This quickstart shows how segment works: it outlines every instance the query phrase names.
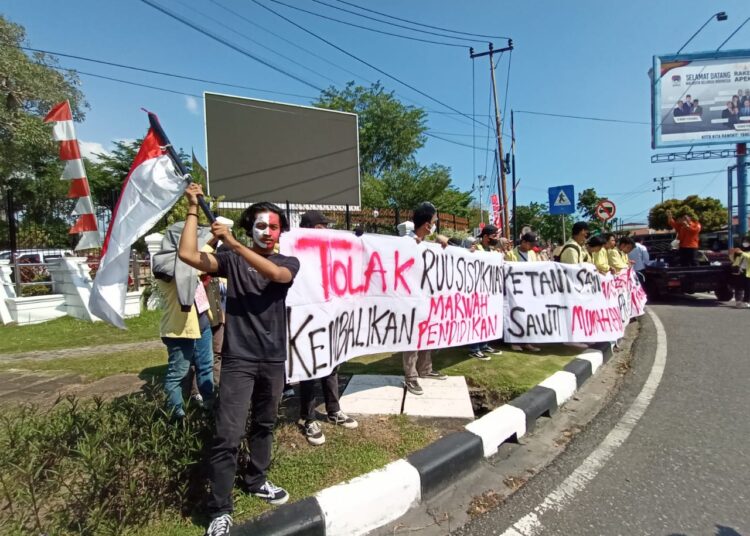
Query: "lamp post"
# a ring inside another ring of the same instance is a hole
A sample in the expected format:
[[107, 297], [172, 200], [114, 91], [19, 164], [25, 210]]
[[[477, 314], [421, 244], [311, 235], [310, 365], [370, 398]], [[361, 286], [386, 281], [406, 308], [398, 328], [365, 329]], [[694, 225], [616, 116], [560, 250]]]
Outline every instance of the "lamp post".
[[718, 21], [726, 21], [728, 18], [727, 13], [723, 11], [714, 14], [682, 45], [675, 55], [679, 55], [682, 50], [708, 25], [714, 18]]

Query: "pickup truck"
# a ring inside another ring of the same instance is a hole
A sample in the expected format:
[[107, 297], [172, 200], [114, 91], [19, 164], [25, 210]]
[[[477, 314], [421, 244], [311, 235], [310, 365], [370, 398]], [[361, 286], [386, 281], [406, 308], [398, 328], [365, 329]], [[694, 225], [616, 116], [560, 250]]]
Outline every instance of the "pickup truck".
[[716, 261], [710, 262], [704, 253], [699, 256], [701, 260], [699, 266], [679, 266], [679, 253], [675, 251], [655, 252], [651, 253], [652, 262], [644, 271], [645, 280], [644, 286], [649, 299], [656, 300], [670, 294], [704, 292], [713, 292], [719, 301], [727, 301], [732, 299], [733, 293], [730, 283], [731, 267], [729, 262]]

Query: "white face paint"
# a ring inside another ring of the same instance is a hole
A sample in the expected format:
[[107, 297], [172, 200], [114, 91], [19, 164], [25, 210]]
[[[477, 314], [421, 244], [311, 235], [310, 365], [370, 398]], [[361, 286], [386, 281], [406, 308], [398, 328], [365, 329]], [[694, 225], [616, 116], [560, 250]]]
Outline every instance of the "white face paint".
[[[266, 242], [271, 235], [270, 226], [270, 213], [264, 212], [256, 215], [253, 227], [253, 240], [257, 246], [263, 249], [267, 249], [268, 246]], [[260, 230], [258, 227], [258, 223], [262, 224]]]

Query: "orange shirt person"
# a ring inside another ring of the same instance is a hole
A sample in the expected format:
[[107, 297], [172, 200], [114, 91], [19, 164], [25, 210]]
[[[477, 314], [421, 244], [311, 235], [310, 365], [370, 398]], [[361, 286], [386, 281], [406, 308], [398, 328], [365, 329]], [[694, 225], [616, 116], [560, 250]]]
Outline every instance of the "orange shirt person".
[[699, 234], [701, 230], [701, 225], [697, 220], [693, 220], [690, 215], [685, 214], [676, 220], [672, 217], [672, 213], [669, 209], [667, 212], [668, 224], [676, 231], [679, 242], [680, 265], [685, 266], [695, 266], [698, 264], [697, 259], [697, 255], [699, 244]]

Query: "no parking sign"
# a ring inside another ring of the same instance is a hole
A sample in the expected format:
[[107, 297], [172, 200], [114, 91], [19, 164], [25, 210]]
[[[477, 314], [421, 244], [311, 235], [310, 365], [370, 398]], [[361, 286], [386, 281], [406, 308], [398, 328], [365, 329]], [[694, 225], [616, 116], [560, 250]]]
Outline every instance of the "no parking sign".
[[596, 207], [595, 212], [596, 217], [603, 221], [607, 221], [611, 219], [615, 216], [616, 212], [616, 208], [615, 204], [611, 201], [607, 199], [603, 199], [598, 203]]

